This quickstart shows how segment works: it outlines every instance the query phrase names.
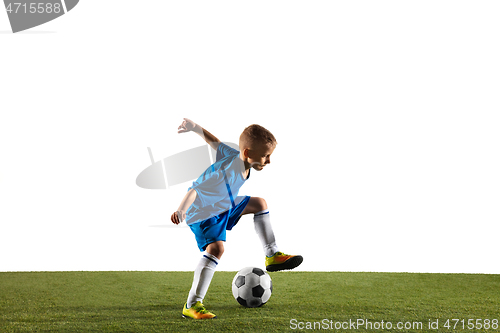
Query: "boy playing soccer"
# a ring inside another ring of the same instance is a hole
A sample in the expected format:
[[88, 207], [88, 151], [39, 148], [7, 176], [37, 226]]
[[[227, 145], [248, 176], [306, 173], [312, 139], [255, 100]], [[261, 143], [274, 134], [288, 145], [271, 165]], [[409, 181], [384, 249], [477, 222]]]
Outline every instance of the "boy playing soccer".
[[217, 317], [212, 313], [207, 311], [202, 304], [217, 265], [224, 251], [223, 243], [226, 239], [226, 230], [231, 230], [244, 214], [254, 214], [254, 227], [262, 243], [266, 257], [265, 262], [267, 271], [277, 271], [295, 268], [302, 263], [302, 256], [287, 255], [278, 251], [270, 221], [269, 213], [266, 201], [262, 198], [246, 196], [238, 196], [239, 188], [250, 178], [250, 168], [260, 171], [270, 162], [270, 157], [276, 147], [277, 141], [270, 132], [261, 126], [257, 125], [251, 125], [244, 130], [239, 139], [239, 152], [222, 143], [217, 138], [197, 124], [186, 118], [179, 127], [178, 133], [193, 131], [199, 135], [217, 152], [216, 160], [193, 184], [188, 190], [177, 211], [172, 214], [171, 220], [175, 225], [185, 220], [195, 235], [200, 251], [204, 251], [202, 256], [195, 270], [192, 286], [182, 312], [183, 317], [197, 319], [211, 319]]

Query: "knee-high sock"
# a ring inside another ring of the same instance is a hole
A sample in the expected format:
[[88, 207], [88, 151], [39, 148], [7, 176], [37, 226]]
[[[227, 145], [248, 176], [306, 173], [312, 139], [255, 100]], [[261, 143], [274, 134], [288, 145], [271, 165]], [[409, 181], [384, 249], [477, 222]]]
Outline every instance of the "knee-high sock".
[[275, 239], [274, 233], [270, 221], [270, 217], [268, 209], [254, 214], [254, 225], [256, 232], [260, 239], [265, 253], [267, 257], [273, 256], [278, 250]]
[[192, 286], [188, 297], [187, 304], [187, 308], [189, 308], [198, 301], [202, 302], [207, 292], [219, 260], [214, 256], [206, 252], [204, 252], [202, 257], [199, 262], [194, 272], [194, 276]]

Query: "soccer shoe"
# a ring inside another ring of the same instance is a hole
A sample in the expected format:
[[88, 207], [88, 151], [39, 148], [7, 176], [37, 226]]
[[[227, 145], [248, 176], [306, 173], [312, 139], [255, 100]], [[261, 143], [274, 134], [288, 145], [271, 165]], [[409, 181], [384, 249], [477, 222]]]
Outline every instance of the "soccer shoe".
[[212, 313], [207, 311], [202, 303], [198, 301], [193, 306], [188, 309], [187, 307], [187, 303], [185, 304], [183, 308], [182, 315], [184, 318], [201, 319], [211, 319], [216, 318], [216, 315]]
[[271, 272], [285, 270], [289, 270], [294, 268], [300, 265], [303, 261], [303, 257], [299, 255], [288, 255], [281, 252], [277, 252], [271, 257], [266, 257], [265, 263], [266, 265], [266, 270]]

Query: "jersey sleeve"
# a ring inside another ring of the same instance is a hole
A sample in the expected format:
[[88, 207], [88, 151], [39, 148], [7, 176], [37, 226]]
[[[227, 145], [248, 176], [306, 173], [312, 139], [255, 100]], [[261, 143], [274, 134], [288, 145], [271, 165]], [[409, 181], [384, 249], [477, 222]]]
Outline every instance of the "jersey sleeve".
[[216, 161], [218, 161], [228, 156], [235, 155], [239, 155], [239, 151], [236, 150], [221, 142], [218, 147], [216, 157]]

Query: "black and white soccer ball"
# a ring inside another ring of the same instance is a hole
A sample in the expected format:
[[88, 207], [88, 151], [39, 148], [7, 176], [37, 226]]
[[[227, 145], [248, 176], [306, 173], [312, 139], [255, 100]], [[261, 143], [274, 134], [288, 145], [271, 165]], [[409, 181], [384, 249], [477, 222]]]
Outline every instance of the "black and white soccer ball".
[[273, 287], [272, 286], [272, 281], [268, 273], [259, 268], [253, 267], [247, 267], [240, 270], [235, 276], [232, 283], [232, 292], [235, 299], [242, 305], [250, 308], [259, 307], [266, 303], [271, 296]]

